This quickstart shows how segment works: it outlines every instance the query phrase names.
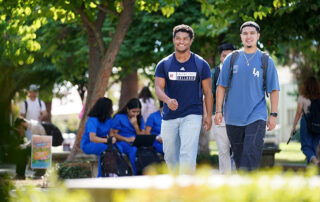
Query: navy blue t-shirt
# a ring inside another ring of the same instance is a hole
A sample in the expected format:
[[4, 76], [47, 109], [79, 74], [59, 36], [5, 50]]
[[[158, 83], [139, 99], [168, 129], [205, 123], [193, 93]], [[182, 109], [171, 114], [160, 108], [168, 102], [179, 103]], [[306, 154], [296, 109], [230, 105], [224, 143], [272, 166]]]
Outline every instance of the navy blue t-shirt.
[[174, 54], [173, 55], [172, 61], [167, 73], [167, 76], [164, 66], [164, 61], [159, 62], [156, 68], [155, 77], [165, 78], [165, 90], [166, 95], [172, 99], [176, 99], [178, 103], [178, 109], [175, 111], [170, 110], [164, 102], [163, 113], [163, 119], [168, 120], [183, 117], [192, 114], [202, 115], [203, 111], [203, 102], [202, 97], [199, 96], [199, 92], [200, 78], [199, 73], [201, 73], [201, 79], [204, 80], [211, 77], [210, 67], [209, 67], [208, 63], [204, 61], [203, 65], [202, 72], [198, 72], [195, 61], [195, 56], [192, 52], [190, 59], [183, 63], [177, 61]]

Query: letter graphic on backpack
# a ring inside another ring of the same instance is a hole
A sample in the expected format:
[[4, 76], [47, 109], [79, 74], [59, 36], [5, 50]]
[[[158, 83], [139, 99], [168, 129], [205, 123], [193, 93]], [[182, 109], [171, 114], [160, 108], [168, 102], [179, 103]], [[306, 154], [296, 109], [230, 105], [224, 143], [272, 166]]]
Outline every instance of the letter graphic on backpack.
[[315, 135], [320, 135], [320, 99], [313, 99], [315, 100], [311, 100], [311, 104], [309, 107], [309, 113], [305, 114], [304, 112], [305, 120], [306, 118], [308, 132]]

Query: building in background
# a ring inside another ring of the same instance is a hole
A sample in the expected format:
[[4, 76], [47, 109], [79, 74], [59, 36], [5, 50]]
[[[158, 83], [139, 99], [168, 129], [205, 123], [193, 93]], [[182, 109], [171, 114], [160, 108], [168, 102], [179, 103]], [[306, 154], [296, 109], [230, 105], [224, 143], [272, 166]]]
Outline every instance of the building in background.
[[297, 90], [297, 83], [292, 73], [288, 67], [278, 67], [277, 69], [279, 78], [280, 88], [279, 96], [278, 115], [278, 121], [276, 129], [274, 131], [270, 131], [266, 133], [266, 142], [273, 142], [277, 144], [282, 142], [286, 142], [289, 138], [295, 114], [297, 103], [297, 98], [296, 94]]

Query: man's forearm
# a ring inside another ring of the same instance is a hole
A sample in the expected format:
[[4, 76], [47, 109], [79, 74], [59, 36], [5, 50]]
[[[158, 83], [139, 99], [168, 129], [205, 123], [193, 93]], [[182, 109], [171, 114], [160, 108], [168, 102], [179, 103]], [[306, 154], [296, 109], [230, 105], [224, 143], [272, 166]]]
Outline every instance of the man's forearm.
[[225, 95], [225, 87], [219, 85], [217, 88], [216, 93], [217, 91], [216, 96], [216, 112], [222, 112], [222, 109], [223, 99]]
[[213, 95], [211, 91], [212, 90], [205, 92], [205, 103], [206, 115], [211, 117], [212, 116], [213, 102]]
[[168, 103], [167, 102], [170, 98], [166, 95], [163, 89], [162, 89], [158, 86], [155, 87], [155, 92], [159, 100], [163, 101], [164, 103]]
[[277, 113], [278, 111], [278, 107], [279, 95], [279, 91], [275, 90], [270, 93], [271, 111], [273, 113]]

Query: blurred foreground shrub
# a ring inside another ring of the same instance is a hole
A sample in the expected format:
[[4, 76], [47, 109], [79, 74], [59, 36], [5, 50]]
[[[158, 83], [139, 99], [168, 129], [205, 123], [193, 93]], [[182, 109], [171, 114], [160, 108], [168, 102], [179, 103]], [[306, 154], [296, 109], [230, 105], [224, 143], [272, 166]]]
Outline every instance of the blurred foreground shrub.
[[[123, 180], [123, 188], [118, 187], [113, 189], [109, 187], [105, 189], [101, 187], [94, 189], [77, 190], [77, 189], [68, 190], [62, 183], [49, 183], [49, 189], [43, 189], [28, 187], [19, 187], [13, 195], [12, 201], [88, 201], [137, 202], [198, 202], [210, 202], [214, 201], [223, 202], [235, 201], [240, 202], [267, 202], [271, 201], [278, 202], [299, 201], [312, 202], [316, 202], [320, 201], [320, 180], [317, 169], [309, 169], [305, 172], [291, 172], [293, 171], [284, 172], [280, 169], [275, 169], [248, 173], [242, 172], [232, 175], [212, 175], [212, 170], [207, 167], [198, 169], [196, 175], [186, 175], [174, 176], [172, 175], [148, 176], [155, 181], [149, 184], [150, 188], [136, 189], [127, 189]], [[122, 178], [129, 180], [131, 184], [136, 181], [137, 186], [145, 181], [140, 178]], [[109, 180], [114, 183], [117, 178], [107, 178], [98, 180]], [[56, 178], [52, 181], [57, 181]]]
[[4, 175], [1, 174], [0, 177], [0, 201], [6, 202], [9, 201], [10, 197], [9, 193], [11, 192], [9, 191], [13, 189], [13, 185], [8, 176]]
[[[134, 201], [145, 202], [151, 201], [156, 202], [172, 201], [177, 202], [195, 202], [199, 201], [204, 202], [214, 202], [218, 201], [225, 202], [248, 202], [271, 202], [309, 201], [320, 202], [320, 180], [317, 169], [312, 169], [305, 172], [298, 173], [290, 171], [284, 172], [280, 169], [275, 168], [271, 170], [251, 172], [252, 173], [241, 172], [237, 175], [211, 175], [212, 171], [205, 169], [198, 170], [196, 176], [176, 176], [173, 182], [167, 181], [160, 182], [155, 182], [154, 187], [149, 189], [125, 190], [115, 190], [111, 201], [118, 202]], [[166, 189], [165, 184], [171, 184]]]
[[44, 178], [43, 183], [44, 188], [36, 187], [32, 185], [20, 185], [16, 184], [16, 188], [11, 191], [11, 202], [69, 202], [88, 202], [93, 201], [92, 197], [87, 191], [79, 190], [71, 190], [66, 187], [63, 182], [58, 180], [57, 176], [52, 169], [47, 172], [49, 176], [48, 179]]

